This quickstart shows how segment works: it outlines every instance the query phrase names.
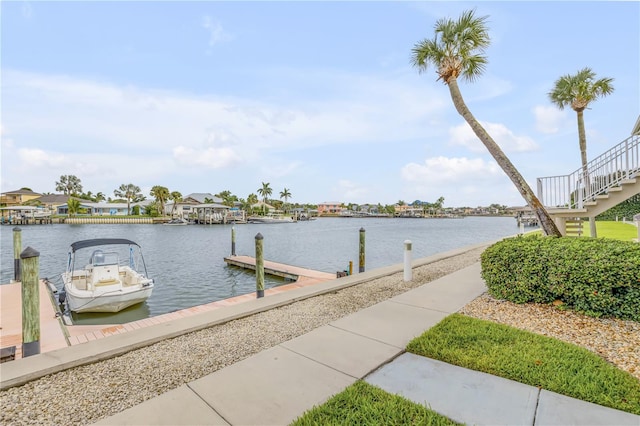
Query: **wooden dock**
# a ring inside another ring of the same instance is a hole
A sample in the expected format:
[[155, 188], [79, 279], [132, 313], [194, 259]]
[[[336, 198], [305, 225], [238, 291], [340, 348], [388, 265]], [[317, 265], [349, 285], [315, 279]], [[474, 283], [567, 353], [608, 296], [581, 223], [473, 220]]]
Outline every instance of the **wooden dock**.
[[[303, 281], [306, 283], [315, 283], [329, 280], [337, 278], [335, 274], [284, 264], [265, 260], [264, 263], [264, 270], [265, 274], [282, 277], [289, 280], [298, 282]], [[256, 270], [256, 258], [249, 256], [230, 256], [223, 259], [228, 264], [247, 269]]]
[[[255, 292], [250, 293], [144, 319], [123, 324], [81, 325], [66, 325], [56, 314], [56, 304], [46, 283], [41, 280], [39, 292], [40, 302], [40, 321], [41, 327], [40, 352], [44, 353], [57, 349], [80, 344], [137, 329], [167, 322], [232, 305], [257, 299]], [[21, 282], [0, 285], [0, 348], [7, 348], [15, 346], [15, 359], [22, 359], [22, 311]], [[334, 274], [265, 261], [265, 272], [284, 277], [296, 281], [265, 290], [265, 296], [276, 294], [311, 285], [336, 278]], [[237, 266], [255, 270], [255, 258], [244, 256], [234, 256], [224, 259], [229, 263], [233, 260]]]

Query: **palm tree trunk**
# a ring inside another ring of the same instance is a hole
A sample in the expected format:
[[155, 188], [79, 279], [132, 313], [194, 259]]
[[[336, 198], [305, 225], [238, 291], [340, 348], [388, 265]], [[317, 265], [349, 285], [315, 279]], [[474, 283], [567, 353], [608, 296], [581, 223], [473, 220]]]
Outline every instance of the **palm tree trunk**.
[[[590, 179], [587, 163], [586, 134], [584, 124], [583, 110], [576, 110], [579, 138], [579, 145], [581, 156], [581, 160], [583, 172], [583, 177], [585, 188], [585, 198], [592, 198], [593, 194], [593, 189], [591, 188]], [[596, 226], [595, 221], [595, 217], [589, 217], [590, 229], [591, 238], [597, 238]]]
[[457, 111], [465, 120], [469, 124], [476, 135], [483, 143], [493, 157], [513, 183], [536, 215], [545, 234], [551, 236], [562, 236], [555, 223], [549, 214], [533, 192], [522, 176], [497, 144], [475, 118], [466, 105], [461, 94], [455, 78], [451, 78], [447, 82], [452, 100]]

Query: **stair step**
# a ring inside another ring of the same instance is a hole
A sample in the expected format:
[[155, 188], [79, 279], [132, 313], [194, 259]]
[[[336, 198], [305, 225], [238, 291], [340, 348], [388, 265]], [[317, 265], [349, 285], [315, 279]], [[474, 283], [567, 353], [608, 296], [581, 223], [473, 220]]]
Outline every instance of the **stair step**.
[[636, 179], [634, 178], [630, 179], [627, 179], [620, 181], [620, 185], [630, 184], [634, 184], [636, 183]]
[[601, 200], [600, 199], [604, 200], [609, 198], [609, 195], [607, 194], [600, 194], [602, 195], [598, 195], [594, 198], [597, 200]]
[[596, 206], [598, 204], [597, 201], [587, 201], [583, 203], [584, 208], [585, 207], [589, 207]]
[[616, 186], [618, 187], [612, 187], [607, 190], [610, 192], [618, 192], [622, 191], [622, 187], [620, 186]]

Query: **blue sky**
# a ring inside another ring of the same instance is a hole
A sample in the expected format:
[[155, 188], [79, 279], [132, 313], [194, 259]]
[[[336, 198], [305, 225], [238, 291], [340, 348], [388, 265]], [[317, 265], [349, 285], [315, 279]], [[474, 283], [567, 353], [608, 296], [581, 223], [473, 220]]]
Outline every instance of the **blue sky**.
[[589, 160], [628, 137], [640, 113], [640, 2], [148, 2], [1, 2], [1, 188], [3, 192], [27, 186], [37, 192], [53, 192], [61, 174], [80, 177], [84, 190], [109, 195], [124, 182], [138, 185], [148, 197], [151, 186], [162, 185], [180, 193], [229, 191], [244, 199], [268, 181], [276, 198], [285, 187], [292, 193], [291, 202], [316, 203], [328, 201], [393, 204], [399, 200], [434, 201], [442, 195], [445, 206], [524, 205], [520, 195], [453, 107], [447, 87], [438, 81], [433, 67], [421, 75], [410, 64], [411, 48], [420, 40], [433, 37], [433, 26], [439, 17], [457, 18], [463, 10], [475, 8], [478, 15], [488, 15], [491, 40], [486, 71], [476, 83], [459, 83], [466, 103], [535, 190], [536, 177], [568, 174], [580, 167], [576, 115], [572, 110], [559, 111], [546, 97], [556, 79], [590, 66], [598, 77], [613, 77], [614, 93], [593, 103], [585, 113]]

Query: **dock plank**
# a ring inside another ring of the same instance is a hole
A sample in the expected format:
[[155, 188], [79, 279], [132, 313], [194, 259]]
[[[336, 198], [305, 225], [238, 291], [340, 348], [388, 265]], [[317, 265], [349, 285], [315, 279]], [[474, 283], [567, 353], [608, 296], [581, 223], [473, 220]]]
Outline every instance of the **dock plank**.
[[[335, 274], [295, 266], [271, 261], [264, 260], [264, 269], [266, 273], [296, 280], [303, 279], [314, 279], [319, 281], [317, 282], [334, 279], [336, 278]], [[241, 255], [243, 256], [233, 256], [225, 257], [224, 261], [229, 264], [247, 269], [255, 270], [256, 266], [256, 261], [255, 257], [247, 256]]]

